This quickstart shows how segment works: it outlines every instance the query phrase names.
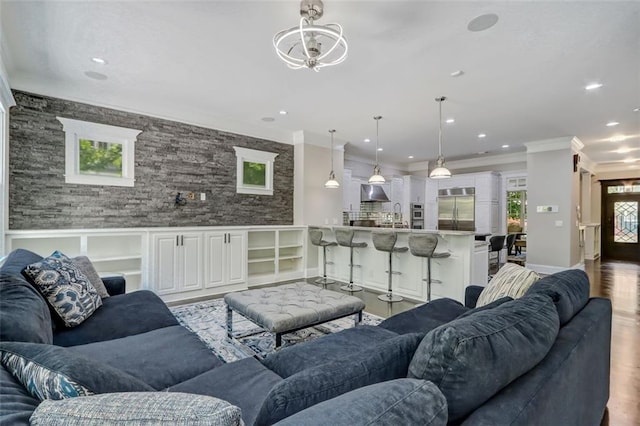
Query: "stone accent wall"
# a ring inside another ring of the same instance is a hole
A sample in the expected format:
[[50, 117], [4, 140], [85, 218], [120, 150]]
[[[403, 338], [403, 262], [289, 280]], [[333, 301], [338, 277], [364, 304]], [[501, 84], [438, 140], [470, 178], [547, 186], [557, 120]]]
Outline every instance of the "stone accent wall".
[[[180, 226], [291, 225], [293, 221], [294, 149], [291, 145], [90, 105], [17, 91], [13, 91], [17, 105], [10, 109], [9, 190], [9, 230]], [[135, 144], [135, 187], [122, 187], [68, 184], [64, 182], [65, 157], [65, 134], [57, 116], [142, 130]], [[236, 157], [232, 146], [237, 146], [277, 153], [274, 166], [274, 196], [236, 194]], [[177, 191], [185, 196], [190, 191], [196, 193], [196, 200], [189, 200], [185, 206], [176, 207], [174, 202]], [[206, 193], [206, 201], [200, 201], [200, 192]]]

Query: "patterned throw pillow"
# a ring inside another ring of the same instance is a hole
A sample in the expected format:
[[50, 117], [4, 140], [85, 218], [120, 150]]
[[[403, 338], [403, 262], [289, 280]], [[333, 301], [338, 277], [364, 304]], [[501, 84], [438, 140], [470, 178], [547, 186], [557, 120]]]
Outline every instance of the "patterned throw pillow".
[[73, 327], [78, 325], [88, 318], [96, 309], [102, 305], [102, 301], [95, 288], [90, 283], [87, 278], [69, 258], [57, 251], [41, 261], [26, 266], [23, 272], [30, 280], [64, 322], [67, 327]]
[[32, 396], [41, 400], [48, 399], [63, 399], [102, 393], [125, 392], [154, 391], [154, 389], [140, 380], [122, 371], [79, 354], [73, 350], [53, 345], [22, 342], [0, 342], [0, 364], [20, 382]]
[[109, 424], [191, 426], [238, 426], [243, 425], [240, 408], [220, 399], [209, 396], [184, 393], [153, 392], [139, 393], [115, 393], [57, 401], [43, 401], [34, 412], [30, 419], [30, 424], [37, 426], [100, 426]]
[[477, 300], [476, 307], [480, 307], [507, 296], [516, 299], [522, 297], [533, 283], [539, 279], [539, 276], [533, 271], [513, 263], [506, 263], [491, 280], [486, 287], [481, 293]]
[[72, 259], [72, 261], [80, 270], [87, 278], [91, 284], [95, 288], [102, 299], [110, 297], [104, 284], [88, 257], [84, 256], [77, 256]]

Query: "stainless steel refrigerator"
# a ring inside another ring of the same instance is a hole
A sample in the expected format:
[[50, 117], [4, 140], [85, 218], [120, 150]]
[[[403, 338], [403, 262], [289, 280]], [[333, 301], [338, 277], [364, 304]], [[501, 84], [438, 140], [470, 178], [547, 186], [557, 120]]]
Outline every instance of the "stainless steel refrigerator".
[[475, 231], [475, 188], [471, 187], [469, 188], [459, 188], [443, 189], [438, 191], [438, 229], [443, 230], [456, 230]]

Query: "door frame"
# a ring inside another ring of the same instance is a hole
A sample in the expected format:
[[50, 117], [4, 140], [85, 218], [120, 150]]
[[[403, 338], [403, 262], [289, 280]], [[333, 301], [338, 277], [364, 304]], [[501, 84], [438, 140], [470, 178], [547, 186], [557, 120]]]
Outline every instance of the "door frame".
[[603, 259], [608, 260], [617, 260], [640, 261], [636, 255], [640, 249], [640, 238], [638, 243], [623, 247], [615, 248], [613, 240], [613, 212], [607, 206], [614, 200], [618, 201], [629, 200], [637, 201], [640, 208], [640, 193], [636, 192], [632, 193], [621, 193], [609, 194], [607, 188], [612, 186], [627, 185], [640, 185], [640, 177], [636, 178], [604, 180], [600, 180], [601, 188], [601, 254]]

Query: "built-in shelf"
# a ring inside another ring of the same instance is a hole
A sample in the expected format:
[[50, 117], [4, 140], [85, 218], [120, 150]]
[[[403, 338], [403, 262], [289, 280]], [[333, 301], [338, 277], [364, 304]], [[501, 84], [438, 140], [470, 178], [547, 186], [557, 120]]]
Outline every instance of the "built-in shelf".
[[305, 273], [304, 266], [305, 228], [299, 228], [277, 229], [248, 231], [249, 247], [249, 260], [248, 281], [250, 286], [285, 280], [303, 278]]
[[250, 258], [248, 259], [248, 263], [252, 263], [271, 262], [275, 262], [275, 257], [267, 257], [263, 258]]

